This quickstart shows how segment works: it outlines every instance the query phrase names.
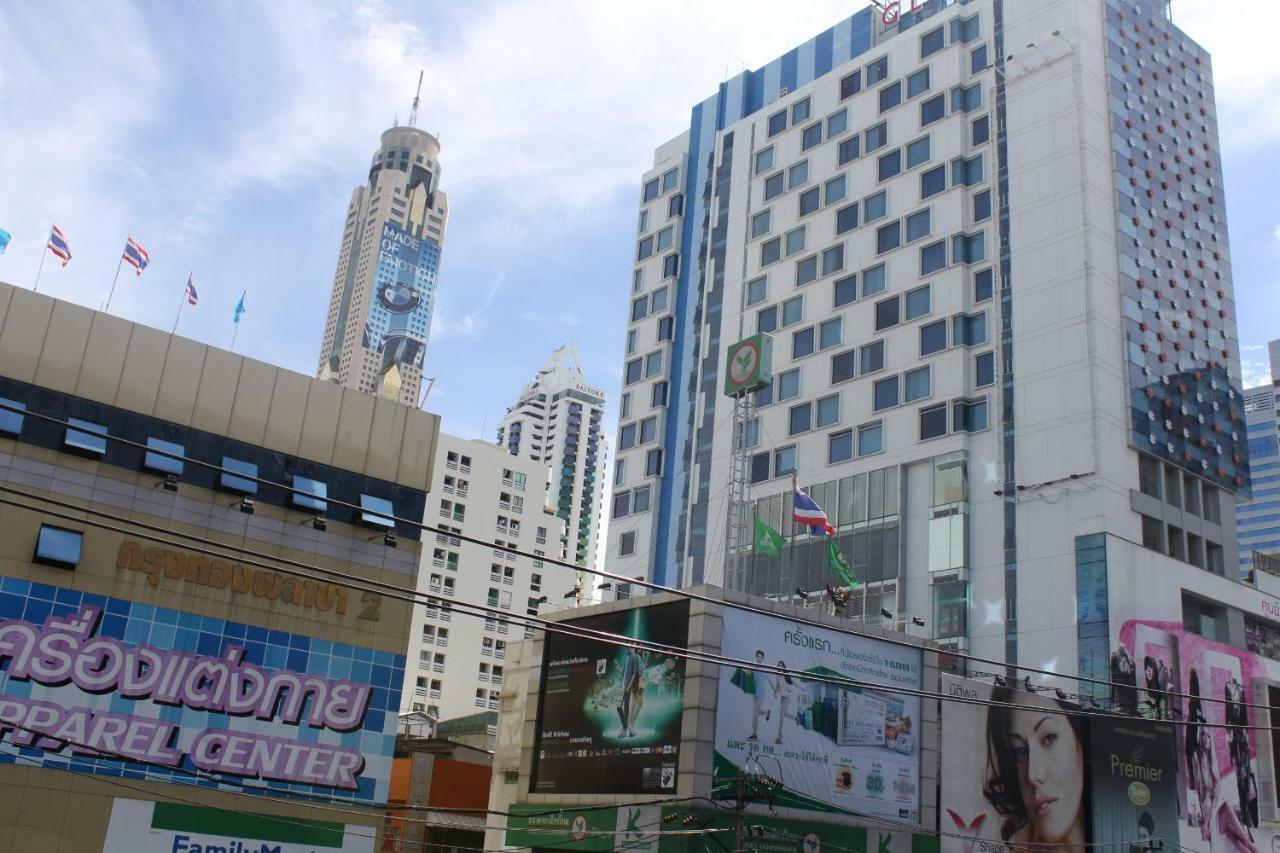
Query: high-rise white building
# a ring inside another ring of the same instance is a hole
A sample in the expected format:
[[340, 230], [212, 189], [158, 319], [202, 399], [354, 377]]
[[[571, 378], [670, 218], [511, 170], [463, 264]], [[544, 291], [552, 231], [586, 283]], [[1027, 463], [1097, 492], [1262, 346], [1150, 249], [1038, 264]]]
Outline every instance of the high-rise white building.
[[[438, 598], [439, 604], [415, 605], [406, 666], [402, 705], [404, 711], [423, 711], [439, 721], [498, 708], [508, 646], [533, 632], [497, 617], [484, 619], [454, 611], [451, 600], [508, 611], [515, 616], [536, 615], [574, 604], [576, 578], [570, 570], [544, 563], [537, 555], [557, 556], [564, 523], [546, 503], [547, 468], [540, 463], [513, 457], [497, 445], [480, 440], [467, 440], [441, 433], [437, 444], [433, 484], [428, 495], [425, 523], [439, 528], [439, 534], [424, 533], [418, 592]], [[461, 540], [461, 535], [493, 544], [478, 544]]]
[[571, 347], [561, 347], [555, 351], [545, 365], [522, 391], [517, 402], [508, 409], [498, 428], [496, 440], [515, 456], [544, 464], [550, 469], [549, 503], [566, 523], [565, 559], [586, 566], [594, 566], [596, 561], [604, 487], [600, 480], [607, 453], [608, 442], [601, 434], [606, 396], [602, 390], [587, 383], [576, 351]]
[[[690, 128], [660, 147], [639, 183], [636, 242], [607, 557], [612, 570], [675, 586], [708, 582], [775, 596], [819, 592], [839, 578], [827, 568], [830, 540], [792, 524], [792, 476], [826, 511], [836, 530], [834, 542], [860, 581], [853, 612], [924, 620], [933, 639], [996, 659], [1106, 677], [1108, 648], [1130, 616], [1157, 619], [1242, 647], [1248, 625], [1280, 614], [1236, 581], [1234, 507], [1250, 485], [1223, 186], [1209, 56], [1173, 24], [1166, 3], [1151, 0], [905, 0], [863, 10], [764, 66], [729, 79], [693, 110]], [[727, 354], [755, 334], [772, 340], [772, 377], [751, 399], [735, 449], [735, 401], [725, 394]], [[782, 557], [751, 553], [756, 519], [783, 533]]]
[[413, 126], [396, 126], [384, 132], [369, 169], [368, 183], [353, 189], [344, 225], [317, 371], [318, 378], [417, 407], [419, 398], [448, 214], [447, 196], [440, 189], [440, 146], [436, 137]]

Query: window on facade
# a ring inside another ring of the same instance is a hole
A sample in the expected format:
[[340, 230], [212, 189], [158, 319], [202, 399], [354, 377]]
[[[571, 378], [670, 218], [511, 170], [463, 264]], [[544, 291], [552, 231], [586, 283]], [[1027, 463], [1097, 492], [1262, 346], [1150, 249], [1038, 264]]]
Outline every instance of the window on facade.
[[803, 301], [802, 297], [797, 296], [782, 303], [782, 326], [785, 327], [801, 321], [803, 314]]
[[101, 456], [107, 452], [107, 440], [108, 428], [104, 425], [73, 417], [69, 417], [63, 446], [87, 455]]
[[38, 534], [33, 562], [65, 569], [74, 569], [81, 559], [83, 536], [82, 532], [41, 523]]
[[1203, 516], [1205, 520], [1214, 524], [1221, 524], [1221, 514], [1219, 500], [1219, 492], [1217, 488], [1206, 483], [1202, 483], [1202, 498]]
[[940, 165], [920, 173], [921, 193], [922, 200], [938, 194], [946, 190], [946, 165]]
[[921, 357], [945, 350], [947, 346], [947, 323], [945, 319], [920, 326], [920, 353]]
[[633, 423], [621, 427], [619, 431], [619, 450], [626, 450], [636, 446], [637, 429], [637, 425]]
[[792, 436], [809, 431], [811, 427], [812, 408], [810, 402], [792, 407], [789, 411], [788, 430], [788, 434]]
[[831, 384], [836, 384], [853, 378], [856, 374], [856, 351], [851, 349], [845, 352], [833, 355], [831, 359]]
[[985, 115], [973, 120], [971, 124], [972, 145], [976, 146], [987, 142], [990, 134], [990, 121], [989, 116]]
[[906, 241], [911, 242], [929, 236], [931, 229], [931, 211], [927, 208], [908, 215], [905, 220]]
[[774, 470], [773, 475], [775, 478], [789, 475], [795, 473], [796, 469], [796, 449], [794, 445], [788, 447], [780, 448], [774, 452]]
[[799, 216], [803, 217], [817, 211], [821, 207], [820, 196], [820, 187], [814, 187], [798, 195], [799, 207]]
[[863, 456], [883, 451], [883, 426], [881, 422], [863, 425], [858, 428], [858, 455]]
[[994, 352], [987, 352], [975, 356], [975, 387], [987, 387], [994, 384], [995, 372]]
[[888, 60], [887, 56], [883, 56], [871, 62], [866, 67], [866, 85], [870, 86], [874, 85], [884, 79], [888, 76]]
[[987, 399], [978, 400], [963, 400], [953, 403], [953, 431], [976, 432], [984, 430], [988, 427]]
[[886, 276], [884, 263], [864, 270], [862, 274], [863, 280], [862, 296], [865, 297], [880, 293], [886, 289]]
[[885, 348], [883, 339], [863, 345], [860, 349], [860, 374], [866, 375], [883, 369], [885, 364]]
[[857, 278], [856, 274], [837, 279], [833, 284], [833, 308], [839, 308], [854, 302], [857, 297]]
[[865, 130], [865, 151], [869, 153], [887, 145], [887, 123], [882, 122]]
[[992, 208], [992, 201], [991, 190], [988, 189], [975, 194], [973, 198], [973, 218], [974, 222], [979, 222], [987, 219], [991, 216]]
[[297, 507], [322, 513], [327, 510], [327, 483], [295, 474], [292, 478], [292, 484], [294, 491], [291, 495], [291, 504]]
[[667, 316], [660, 319], [657, 328], [656, 340], [660, 342], [673, 339], [674, 317]]
[[675, 194], [669, 199], [668, 206], [668, 214], [669, 218], [680, 215], [683, 211], [683, 194]]
[[663, 359], [663, 354], [660, 349], [649, 354], [645, 358], [645, 365], [644, 374], [645, 378], [653, 376], [661, 372]]
[[797, 102], [791, 107], [791, 120], [793, 125], [808, 119], [810, 115], [810, 102], [807, 97]]
[[829, 205], [838, 202], [844, 199], [846, 195], [846, 178], [843, 174], [827, 181], [824, 185], [824, 194], [823, 205]]
[[923, 399], [929, 396], [931, 392], [930, 367], [928, 365], [906, 372], [903, 376], [903, 402], [911, 402]]
[[838, 165], [842, 166], [856, 159], [860, 156], [860, 146], [861, 136], [855, 135], [848, 139], [841, 141], [837, 148], [837, 157]]
[[769, 480], [771, 455], [768, 451], [760, 453], [754, 454], [751, 459], [751, 468], [750, 479], [753, 484], [763, 482]]
[[660, 252], [670, 248], [673, 237], [673, 227], [669, 226], [658, 232], [657, 237], [656, 251]]
[[662, 192], [668, 192], [676, 188], [678, 184], [678, 169], [672, 169], [662, 175]]
[[970, 53], [970, 73], [976, 74], [988, 67], [989, 63], [987, 46], [983, 44], [975, 48]]
[[875, 303], [875, 329], [878, 331], [899, 324], [899, 301], [897, 296]]
[[822, 122], [820, 121], [805, 128], [802, 132], [802, 136], [801, 151], [808, 150], [819, 145], [822, 141], [823, 135]]
[[654, 239], [652, 235], [639, 240], [637, 252], [637, 261], [644, 260], [653, 255], [654, 247]]
[[753, 239], [764, 235], [770, 231], [771, 225], [771, 210], [767, 209], [753, 215], [751, 219], [751, 236]]
[[876, 236], [876, 249], [878, 255], [896, 248], [901, 244], [901, 220], [896, 220], [877, 229]]
[[650, 297], [650, 314], [656, 314], [667, 309], [668, 302], [668, 291], [667, 287], [663, 287], [654, 291]]
[[984, 178], [984, 163], [982, 154], [969, 159], [957, 159], [952, 161], [952, 185], [960, 185], [971, 186], [982, 182]]
[[853, 457], [853, 432], [850, 428], [828, 435], [828, 465], [849, 460]]
[[957, 41], [966, 43], [977, 39], [981, 35], [979, 15], [975, 15], [962, 19], [958, 18], [951, 21], [951, 37], [953, 42]]
[[394, 508], [391, 500], [367, 494], [360, 494], [360, 501], [361, 510], [360, 521], [367, 526], [384, 529], [391, 529], [395, 527], [394, 514]]
[[657, 440], [657, 421], [656, 417], [649, 417], [644, 419], [640, 423], [640, 432], [639, 443], [643, 444], [652, 442]]
[[920, 53], [921, 59], [925, 58], [943, 49], [945, 45], [944, 28], [940, 26], [924, 34], [920, 38]]
[[840, 80], [840, 99], [843, 100], [855, 94], [861, 90], [862, 86], [862, 72], [860, 68], [847, 75]]
[[982, 91], [979, 82], [966, 87], [956, 87], [951, 90], [951, 106], [952, 112], [967, 112], [981, 108], [981, 97]]
[[24, 419], [22, 412], [26, 410], [26, 404], [18, 401], [0, 397], [0, 434], [7, 434], [16, 436], [20, 435]]
[[808, 178], [808, 160], [803, 160], [791, 166], [788, 170], [788, 184], [789, 188], [795, 188], [807, 182]]
[[827, 117], [826, 122], [826, 132], [828, 139], [832, 138], [845, 132], [848, 126], [848, 114], [846, 109], [841, 109]]
[[902, 156], [900, 148], [881, 156], [878, 160], [878, 180], [883, 181], [898, 175], [901, 171]]
[[895, 82], [879, 90], [879, 111], [882, 113], [900, 104], [902, 100], [902, 88], [901, 81], [895, 81]]
[[947, 431], [947, 407], [945, 403], [921, 409], [919, 413], [919, 422], [920, 440], [927, 440], [945, 435]]
[[651, 486], [645, 485], [635, 489], [632, 495], [633, 504], [632, 509], [633, 514], [649, 511], [651, 502]]
[[758, 174], [771, 168], [774, 164], [774, 146], [770, 146], [756, 153], [755, 158], [755, 165], [754, 172]]
[[836, 424], [839, 420], [839, 403], [840, 399], [838, 393], [818, 399], [815, 404], [814, 427], [822, 428]]
[[782, 247], [782, 237], [776, 237], [765, 241], [760, 244], [760, 263], [762, 267], [775, 262], [780, 259]]
[[777, 400], [783, 401], [800, 396], [800, 370], [797, 368], [779, 374], [777, 380]]
[[940, 94], [920, 102], [920, 108], [921, 118], [920, 123], [922, 127], [926, 126], [945, 117], [946, 113], [946, 94]]
[[668, 390], [669, 386], [667, 381], [664, 380], [654, 383], [651, 389], [651, 406], [655, 408], [659, 407], [666, 406], [668, 401]]
[[953, 318], [953, 341], [956, 345], [971, 346], [979, 346], [987, 342], [987, 332], [986, 313], [982, 312], [974, 315], [958, 315]]
[[872, 195], [868, 196], [863, 200], [864, 222], [869, 223], [885, 216], [887, 212], [887, 197], [885, 192], [881, 191]]
[[628, 531], [621, 534], [619, 541], [619, 552], [620, 556], [630, 556], [635, 553], [636, 541], [636, 531]]
[[[613, 500], [612, 517], [616, 519], [625, 517], [630, 514], [630, 509], [631, 493], [628, 491], [615, 494]], [[491, 593], [495, 592], [491, 589]]]
[[224, 490], [243, 495], [255, 495], [257, 491], [258, 466], [254, 463], [223, 455], [221, 466], [223, 470], [219, 477], [219, 486]]
[[782, 194], [785, 190], [785, 174], [781, 171], [766, 178], [764, 182], [764, 200], [768, 201]]
[[674, 253], [666, 256], [663, 260], [663, 276], [667, 278], [673, 277], [678, 274], [678, 263], [679, 255]]
[[852, 230], [857, 227], [859, 216], [859, 202], [854, 202], [837, 210], [836, 215], [836, 234], [840, 235]]
[[643, 189], [643, 201], [647, 203], [657, 197], [659, 193], [659, 180], [654, 178], [644, 184]]
[[917, 96], [927, 91], [930, 86], [930, 77], [929, 68], [925, 67], [909, 75], [906, 80], [906, 97], [909, 99]]
[[643, 363], [642, 359], [638, 358], [627, 362], [624, 371], [624, 384], [631, 384], [638, 381], [642, 378]]
[[767, 123], [768, 136], [773, 137], [787, 128], [787, 113], [785, 109], [769, 116]]
[[801, 358], [810, 355], [815, 351], [815, 328], [811, 326], [793, 333], [792, 350], [792, 359]]
[[[931, 154], [930, 137], [926, 136], [909, 143], [906, 147], [907, 157], [906, 168], [913, 168], [929, 160]], [[945, 171], [944, 173], [944, 185], [945, 183]]]
[[[183, 469], [183, 462], [181, 458], [173, 458], [185, 456], [185, 448], [181, 444], [152, 437], [148, 437], [146, 443], [148, 450], [144, 455], [143, 467], [147, 470], [159, 473], [181, 476]], [[160, 453], [151, 451], [162, 451], [173, 456], [164, 455]]]
[[1181, 507], [1181, 479], [1178, 469], [1171, 466], [1166, 466], [1164, 474], [1164, 501], [1174, 507]]
[[920, 248], [920, 276], [926, 276], [946, 267], [946, 241], [937, 242]]
[[894, 407], [898, 404], [899, 384], [899, 378], [895, 375], [876, 381], [873, 387], [873, 410], [878, 411]]
[[648, 313], [648, 296], [645, 295], [633, 300], [631, 312], [631, 320], [634, 322], [644, 318]]
[[909, 321], [927, 315], [931, 309], [931, 289], [928, 285], [906, 292], [904, 299], [904, 320]]
[[802, 286], [816, 279], [818, 274], [818, 256], [814, 255], [796, 262], [796, 286]]
[[778, 311], [777, 306], [771, 306], [757, 312], [757, 333], [771, 333], [778, 328]]
[[842, 340], [842, 317], [835, 317], [820, 324], [819, 329], [819, 348], [824, 350], [841, 344]]
[[786, 242], [786, 256], [789, 257], [800, 252], [804, 251], [806, 244], [806, 230], [803, 226], [787, 233], [785, 238]]
[[661, 449], [652, 449], [646, 452], [645, 469], [645, 475], [650, 477], [661, 476], [662, 468], [663, 453]]
[[756, 304], [767, 298], [767, 279], [764, 275], [747, 283], [746, 293], [747, 303], [748, 306]]

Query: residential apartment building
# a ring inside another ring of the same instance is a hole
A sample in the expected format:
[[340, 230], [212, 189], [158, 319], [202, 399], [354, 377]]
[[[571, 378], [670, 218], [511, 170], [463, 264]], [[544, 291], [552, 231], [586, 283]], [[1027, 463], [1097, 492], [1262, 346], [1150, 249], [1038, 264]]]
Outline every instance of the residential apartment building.
[[[1251, 487], [1210, 59], [1153, 0], [1057, 0], [1053, 2], [914, 0], [863, 10], [754, 71], [737, 74], [692, 110], [690, 128], [659, 148], [639, 184], [636, 245], [607, 556], [613, 570], [676, 586], [709, 582], [776, 597], [819, 592], [836, 577], [826, 570], [828, 542], [791, 524], [791, 476], [826, 510], [861, 587], [850, 607], [867, 620], [921, 618], [934, 640], [990, 657], [1106, 677], [1109, 633], [1129, 611], [1189, 624], [1244, 644], [1240, 615], [1202, 619], [1203, 606], [1255, 608], [1225, 567], [1236, 550], [1234, 508]], [[759, 333], [772, 337], [772, 381], [755, 393], [736, 454], [734, 401], [724, 395], [726, 353], [731, 344]], [[751, 554], [752, 517], [783, 532], [782, 557]], [[745, 482], [747, 530], [729, 552], [730, 497]]]
[[[546, 503], [548, 469], [541, 463], [513, 457], [502, 447], [482, 440], [468, 440], [441, 433], [436, 450], [435, 481], [428, 498], [424, 522], [440, 530], [425, 536], [418, 591], [432, 597], [430, 604], [415, 605], [402, 705], [404, 711], [421, 711], [439, 721], [497, 709], [505, 674], [507, 645], [531, 635], [532, 629], [505, 621], [499, 614], [489, 618], [454, 610], [451, 601], [483, 606], [518, 617], [536, 615], [574, 605], [575, 579], [573, 571], [545, 563], [538, 556], [556, 557], [565, 524]], [[483, 545], [462, 540], [462, 536], [482, 541]]]
[[[1245, 416], [1249, 449], [1249, 463], [1253, 489], [1251, 500], [1238, 504], [1236, 514], [1239, 549], [1239, 569], [1242, 576], [1252, 570], [1258, 569], [1274, 574], [1280, 574], [1280, 442], [1280, 340], [1273, 340], [1268, 345], [1271, 382], [1245, 391]], [[1264, 559], [1254, 559], [1259, 553]]]
[[[551, 471], [549, 502], [566, 524], [565, 557], [583, 566], [596, 565], [604, 487], [600, 478], [607, 457], [608, 443], [601, 431], [606, 397], [604, 391], [587, 383], [576, 350], [570, 346], [557, 349], [539, 372], [522, 391], [517, 402], [508, 409], [497, 430], [497, 443], [506, 447], [511, 454], [547, 465]], [[589, 595], [586, 579], [582, 595]]]
[[440, 144], [436, 137], [413, 126], [396, 126], [384, 132], [369, 169], [367, 184], [356, 187], [352, 192], [343, 229], [317, 371], [318, 378], [418, 407], [448, 214], [447, 196], [440, 188]]

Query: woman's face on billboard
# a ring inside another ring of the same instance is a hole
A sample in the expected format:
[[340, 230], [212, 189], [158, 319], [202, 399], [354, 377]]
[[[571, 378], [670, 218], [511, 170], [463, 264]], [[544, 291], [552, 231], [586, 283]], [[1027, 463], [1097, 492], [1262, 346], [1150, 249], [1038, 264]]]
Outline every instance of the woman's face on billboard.
[[1065, 841], [1077, 823], [1083, 831], [1082, 803], [1084, 788], [1084, 773], [1082, 748], [1067, 717], [1056, 709], [1023, 704], [1012, 710], [1010, 740], [1018, 759], [1019, 777], [1024, 807], [1039, 841], [1049, 843]]

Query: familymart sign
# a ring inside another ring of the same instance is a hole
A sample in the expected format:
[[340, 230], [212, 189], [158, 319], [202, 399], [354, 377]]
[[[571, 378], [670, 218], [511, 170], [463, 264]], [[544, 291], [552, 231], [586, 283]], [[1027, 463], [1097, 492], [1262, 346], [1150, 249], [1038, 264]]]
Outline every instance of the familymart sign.
[[374, 826], [347, 827], [343, 824], [229, 811], [190, 805], [118, 798], [114, 800], [103, 853], [372, 853], [376, 830]]

